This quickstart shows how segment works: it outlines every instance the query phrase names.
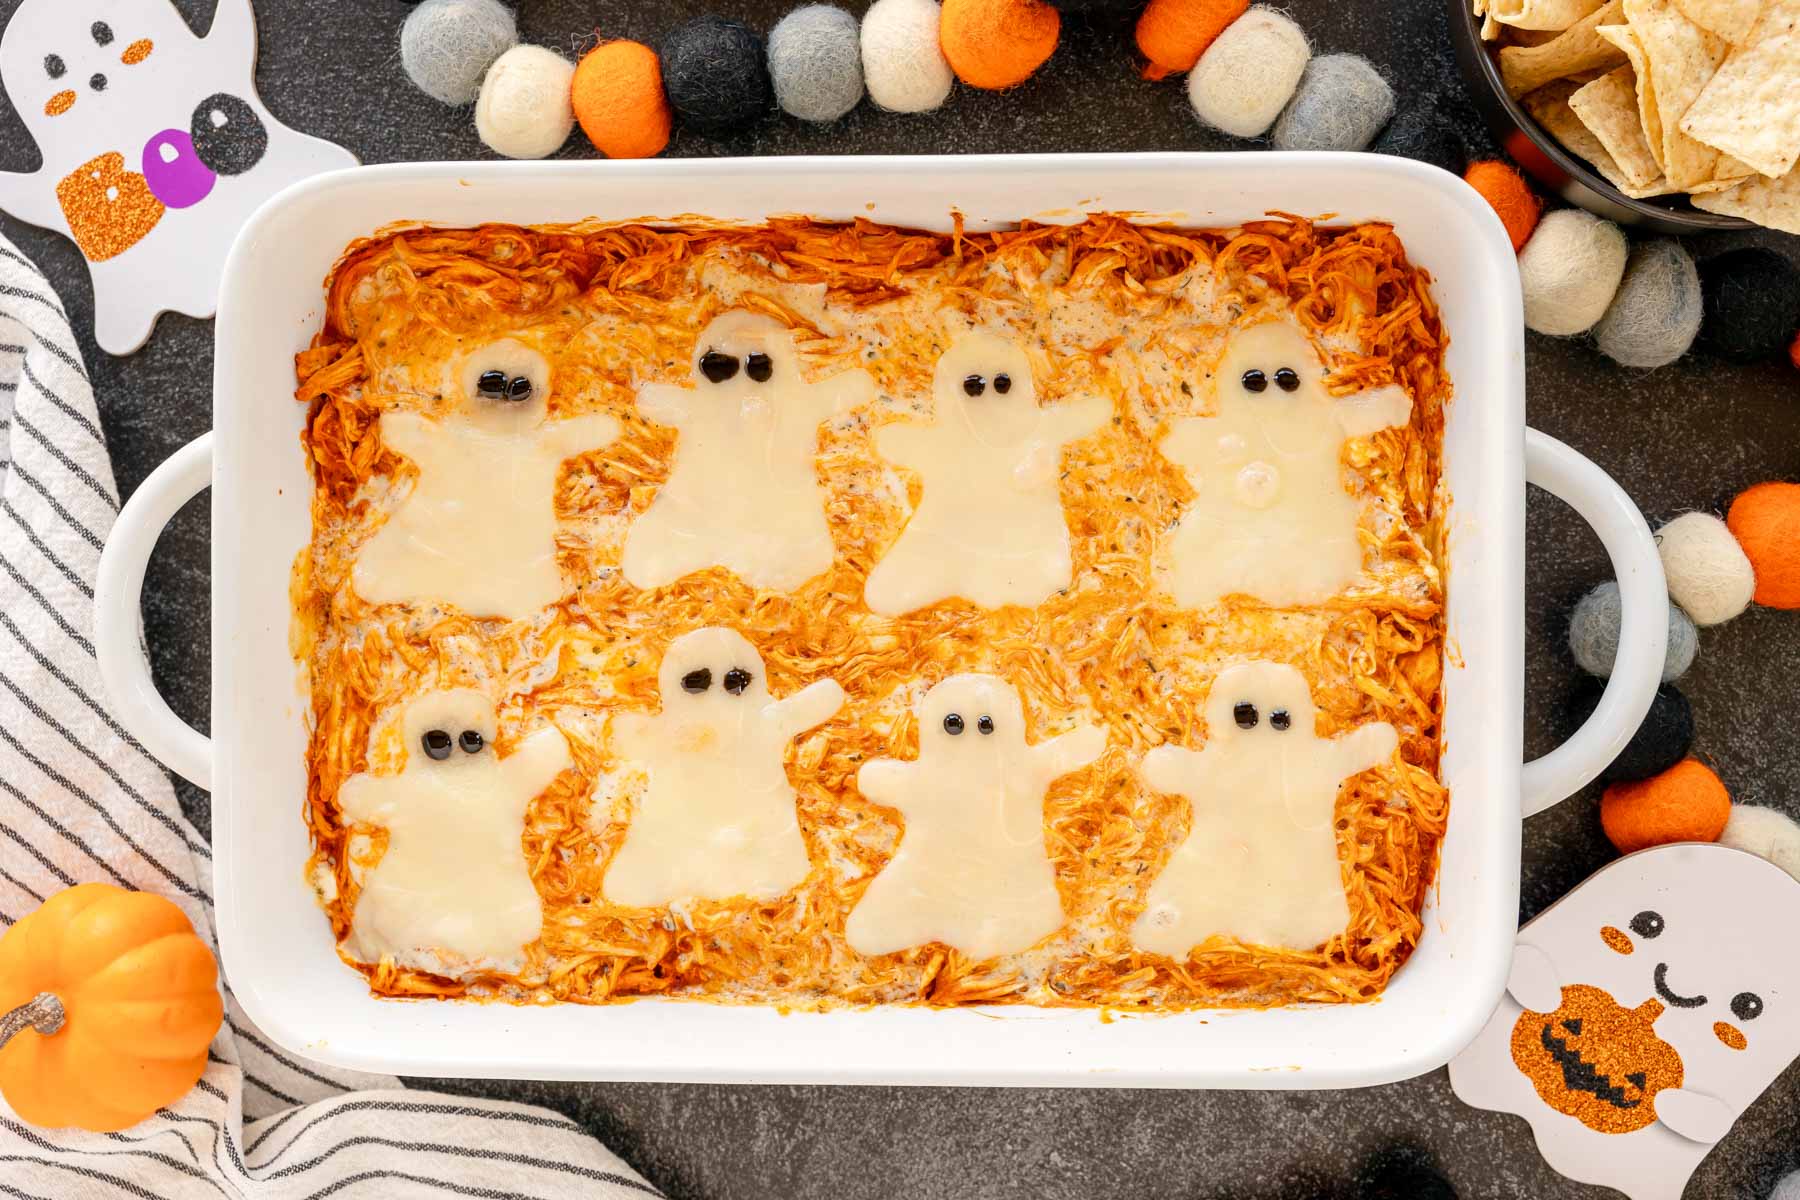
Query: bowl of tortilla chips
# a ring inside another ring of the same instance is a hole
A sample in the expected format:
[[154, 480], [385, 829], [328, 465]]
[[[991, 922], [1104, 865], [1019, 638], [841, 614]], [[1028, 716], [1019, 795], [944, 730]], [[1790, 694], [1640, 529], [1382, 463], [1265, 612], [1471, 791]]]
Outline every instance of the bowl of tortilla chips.
[[1622, 223], [1669, 234], [1761, 226], [1800, 235], [1800, 0], [1450, 0], [1457, 54], [1484, 114], [1508, 154], [1545, 187], [1581, 207]]

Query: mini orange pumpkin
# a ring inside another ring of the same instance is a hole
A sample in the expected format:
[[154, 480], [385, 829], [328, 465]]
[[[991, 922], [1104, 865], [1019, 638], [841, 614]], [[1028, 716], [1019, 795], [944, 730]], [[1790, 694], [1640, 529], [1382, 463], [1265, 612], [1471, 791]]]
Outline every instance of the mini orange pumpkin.
[[44, 1127], [73, 1126], [104, 1133], [127, 1128], [183, 1096], [204, 1072], [209, 1044], [221, 1024], [223, 1012], [213, 956], [180, 909], [163, 897], [90, 882], [57, 893], [0, 938], [0, 1095], [25, 1121]]
[[1654, 1097], [1661, 1089], [1681, 1086], [1685, 1072], [1678, 1052], [1653, 1032], [1664, 1005], [1653, 997], [1635, 1009], [1627, 1009], [1601, 988], [1578, 984], [1563, 987], [1561, 1005], [1551, 1014], [1523, 1011], [1514, 1027], [1510, 1045], [1515, 1065], [1531, 1080], [1540, 1098], [1550, 1107], [1600, 1132], [1626, 1133], [1655, 1122]]

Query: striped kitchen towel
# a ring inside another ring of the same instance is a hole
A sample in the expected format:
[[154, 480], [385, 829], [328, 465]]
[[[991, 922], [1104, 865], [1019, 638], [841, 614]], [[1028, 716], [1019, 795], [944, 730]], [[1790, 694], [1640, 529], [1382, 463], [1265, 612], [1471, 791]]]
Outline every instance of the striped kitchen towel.
[[[91, 637], [94, 578], [119, 502], [90, 384], [61, 303], [36, 267], [0, 238], [0, 925], [9, 926], [57, 890], [90, 880], [161, 893], [181, 906], [203, 938], [213, 941], [211, 849], [183, 819], [165, 771], [108, 715]], [[619, 1200], [660, 1194], [568, 1118], [533, 1107], [404, 1090], [397, 1079], [320, 1067], [282, 1051], [256, 1029], [232, 997], [226, 980], [226, 1015], [201, 1082], [182, 1101], [124, 1133], [103, 1135], [28, 1127], [0, 1103], [0, 1196], [21, 1200], [237, 1198], [418, 1197], [556, 1198], [574, 1196]]]

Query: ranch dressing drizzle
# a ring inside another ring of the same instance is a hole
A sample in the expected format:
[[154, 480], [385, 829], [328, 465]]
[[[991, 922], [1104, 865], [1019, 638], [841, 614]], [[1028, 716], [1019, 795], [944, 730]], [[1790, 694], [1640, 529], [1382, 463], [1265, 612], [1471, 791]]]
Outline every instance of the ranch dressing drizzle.
[[[387, 828], [388, 848], [363, 881], [346, 947], [359, 961], [374, 962], [389, 954], [400, 960], [441, 951], [516, 968], [524, 946], [539, 937], [542, 913], [521, 844], [526, 808], [572, 761], [564, 736], [554, 726], [531, 735], [503, 760], [492, 747], [497, 724], [492, 702], [472, 689], [430, 692], [411, 703], [403, 718], [407, 759], [398, 775], [359, 774], [343, 782], [337, 797], [346, 821]], [[432, 729], [446, 732], [451, 742], [448, 758], [435, 762], [423, 751], [422, 738]], [[479, 736], [481, 749], [471, 754], [457, 742], [466, 730]]]
[[[921, 476], [922, 498], [897, 540], [869, 573], [864, 599], [875, 614], [898, 615], [956, 596], [984, 608], [1037, 604], [1071, 583], [1073, 558], [1058, 485], [1063, 446], [1100, 429], [1111, 411], [1104, 398], [1084, 398], [1040, 409], [1027, 356], [1013, 341], [976, 331], [959, 336], [939, 360], [933, 382], [934, 418], [931, 424], [885, 424], [874, 433], [877, 454]], [[980, 394], [971, 394], [974, 379], [980, 379]], [[1004, 375], [1006, 391], [995, 384]]]
[[[1363, 553], [1357, 530], [1360, 502], [1345, 490], [1339, 463], [1343, 442], [1410, 419], [1410, 402], [1402, 389], [1390, 386], [1335, 400], [1323, 390], [1324, 366], [1301, 330], [1289, 320], [1274, 320], [1239, 332], [1228, 344], [1216, 375], [1216, 415], [1181, 419], [1159, 445], [1162, 454], [1184, 470], [1197, 496], [1183, 512], [1172, 537], [1161, 579], [1180, 607], [1202, 609], [1231, 594], [1242, 593], [1275, 605], [1313, 604], [1326, 600], [1352, 582], [1362, 567]], [[1276, 380], [1284, 368], [1298, 375], [1298, 388], [1288, 392]], [[1260, 372], [1264, 390], [1249, 391], [1243, 379], [1248, 371]]]
[[[961, 674], [948, 677], [926, 693], [919, 707], [920, 748], [918, 761], [873, 760], [860, 769], [856, 785], [871, 802], [898, 810], [905, 824], [897, 852], [876, 876], [846, 921], [846, 938], [863, 955], [881, 955], [937, 940], [978, 959], [1025, 950], [1063, 925], [1064, 917], [1044, 837], [1044, 794], [1053, 780], [1091, 763], [1104, 749], [1105, 733], [1098, 726], [1083, 726], [1033, 747], [1025, 743], [1023, 710], [1015, 690], [1004, 680], [989, 675]], [[962, 732], [951, 733], [945, 722], [954, 715]]]
[[1140, 774], [1153, 790], [1180, 794], [1192, 804], [1191, 830], [1152, 885], [1131, 937], [1142, 948], [1181, 959], [1210, 936], [1221, 933], [1254, 944], [1310, 950], [1343, 931], [1349, 919], [1333, 821], [1339, 785], [1347, 778], [1390, 759], [1399, 741], [1391, 724], [1372, 723], [1331, 741], [1315, 734], [1316, 712], [1305, 677], [1291, 666], [1256, 661], [1226, 669], [1215, 680], [1205, 708], [1207, 739], [1200, 752], [1165, 744], [1146, 753]]
[[[418, 471], [411, 493], [402, 498], [360, 552], [352, 573], [356, 592], [371, 603], [446, 602], [478, 617], [527, 618], [561, 598], [566, 589], [555, 559], [554, 487], [566, 459], [608, 445], [619, 435], [618, 421], [602, 413], [548, 421], [549, 366], [539, 353], [508, 338], [469, 355], [460, 371], [460, 404], [439, 420], [411, 411], [385, 411], [379, 420], [384, 444], [413, 461]], [[522, 402], [479, 397], [476, 380], [491, 370], [532, 381], [531, 398]]]
[[734, 630], [704, 627], [672, 642], [658, 671], [663, 710], [655, 716], [626, 712], [612, 718], [613, 752], [648, 775], [648, 782], [602, 883], [603, 896], [612, 904], [664, 907], [682, 900], [778, 895], [800, 884], [811, 869], [782, 759], [789, 741], [832, 716], [845, 700], [839, 684], [822, 680], [781, 701], [770, 698], [761, 658], [753, 646]]
[[831, 567], [834, 551], [815, 463], [819, 425], [829, 417], [873, 400], [873, 378], [859, 368], [813, 384], [803, 380], [791, 332], [780, 321], [737, 309], [719, 316], [700, 334], [695, 351], [694, 388], [649, 383], [640, 390], [637, 407], [650, 420], [679, 430], [670, 474], [650, 506], [628, 529], [622, 561], [624, 577], [636, 588], [657, 588], [710, 566], [729, 568], [754, 587], [790, 591]]

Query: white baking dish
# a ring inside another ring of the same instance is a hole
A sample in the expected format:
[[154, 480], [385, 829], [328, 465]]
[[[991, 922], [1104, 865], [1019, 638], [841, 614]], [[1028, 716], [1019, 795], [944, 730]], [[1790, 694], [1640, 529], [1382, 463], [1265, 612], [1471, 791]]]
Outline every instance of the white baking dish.
[[[244, 228], [225, 268], [217, 328], [215, 432], [178, 452], [125, 505], [101, 565], [97, 642], [117, 716], [172, 769], [213, 790], [215, 878], [223, 969], [250, 1016], [286, 1049], [327, 1063], [407, 1074], [656, 1080], [1337, 1088], [1396, 1080], [1440, 1066], [1476, 1034], [1503, 989], [1515, 929], [1521, 816], [1578, 790], [1621, 747], [1649, 705], [1662, 655], [1665, 586], [1651, 536], [1631, 501], [1587, 460], [1524, 427], [1521, 304], [1513, 253], [1493, 212], [1454, 176], [1400, 158], [1257, 153], [399, 165], [364, 168], [310, 179], [273, 198]], [[309, 538], [310, 483], [300, 451], [292, 358], [322, 322], [322, 280], [349, 241], [396, 222], [525, 224], [692, 213], [747, 222], [791, 212], [947, 229], [954, 208], [975, 228], [1110, 209], [1202, 226], [1228, 225], [1273, 211], [1392, 221], [1414, 260], [1428, 268], [1452, 339], [1447, 363], [1456, 387], [1443, 456], [1451, 503], [1444, 776], [1453, 797], [1438, 879], [1419, 948], [1378, 1003], [1111, 1019], [1091, 1010], [886, 1008], [784, 1016], [771, 1009], [652, 999], [604, 1007], [384, 1001], [370, 997], [363, 978], [342, 964], [301, 872], [309, 849], [302, 818], [306, 708], [288, 650], [290, 564]], [[1624, 641], [1644, 651], [1622, 663], [1598, 712], [1573, 741], [1522, 771], [1524, 485], [1528, 477], [1573, 504], [1600, 532], [1625, 591]], [[213, 737], [181, 725], [153, 689], [137, 636], [144, 562], [171, 513], [209, 483], [213, 488]]]

